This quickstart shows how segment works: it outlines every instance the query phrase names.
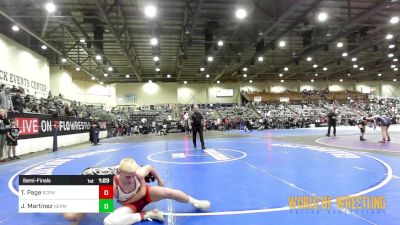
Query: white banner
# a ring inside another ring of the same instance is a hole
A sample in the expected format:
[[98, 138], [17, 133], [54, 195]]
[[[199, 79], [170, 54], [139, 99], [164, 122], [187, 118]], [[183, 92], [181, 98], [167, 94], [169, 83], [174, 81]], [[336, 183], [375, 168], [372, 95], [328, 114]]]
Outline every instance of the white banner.
[[289, 102], [289, 97], [280, 97], [280, 102]]
[[221, 90], [217, 90], [216, 95], [216, 97], [233, 97], [233, 89], [219, 89]]
[[262, 97], [260, 96], [254, 96], [254, 102], [261, 102], [262, 101]]
[[371, 93], [371, 88], [369, 87], [362, 87], [361, 90], [362, 93], [369, 94]]

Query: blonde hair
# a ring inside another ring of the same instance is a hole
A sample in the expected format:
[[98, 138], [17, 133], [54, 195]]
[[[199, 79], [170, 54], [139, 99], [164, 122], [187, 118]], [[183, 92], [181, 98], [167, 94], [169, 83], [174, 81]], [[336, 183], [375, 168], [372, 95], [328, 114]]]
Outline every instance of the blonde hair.
[[125, 158], [120, 161], [120, 162], [118, 170], [121, 172], [133, 173], [140, 167], [136, 162], [134, 159], [130, 158]]

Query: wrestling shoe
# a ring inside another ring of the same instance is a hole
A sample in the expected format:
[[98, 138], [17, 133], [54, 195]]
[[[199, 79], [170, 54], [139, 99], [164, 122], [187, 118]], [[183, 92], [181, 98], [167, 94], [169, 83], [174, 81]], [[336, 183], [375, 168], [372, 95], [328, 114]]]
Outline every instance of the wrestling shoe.
[[204, 210], [208, 210], [206, 209], [210, 208], [211, 205], [209, 201], [205, 200], [198, 200], [197, 202], [193, 204], [197, 209]]
[[158, 209], [154, 209], [151, 211], [147, 211], [144, 216], [145, 221], [146, 220], [150, 220], [150, 221], [154, 220], [161, 221], [161, 222], [165, 220], [164, 219], [162, 214], [163, 213], [157, 210]]

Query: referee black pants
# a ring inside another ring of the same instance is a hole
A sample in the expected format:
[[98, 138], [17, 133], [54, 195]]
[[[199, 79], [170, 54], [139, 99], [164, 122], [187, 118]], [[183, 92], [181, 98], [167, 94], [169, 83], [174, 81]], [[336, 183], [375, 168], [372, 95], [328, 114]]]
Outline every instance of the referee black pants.
[[335, 137], [336, 135], [336, 122], [329, 122], [328, 125], [328, 130], [327, 135], [329, 136], [330, 135], [331, 127], [333, 127], [333, 133]]
[[199, 133], [201, 145], [203, 149], [205, 147], [204, 143], [203, 132], [203, 126], [193, 126], [192, 128], [193, 138], [193, 143], [195, 148], [196, 146], [196, 136], [197, 132]]

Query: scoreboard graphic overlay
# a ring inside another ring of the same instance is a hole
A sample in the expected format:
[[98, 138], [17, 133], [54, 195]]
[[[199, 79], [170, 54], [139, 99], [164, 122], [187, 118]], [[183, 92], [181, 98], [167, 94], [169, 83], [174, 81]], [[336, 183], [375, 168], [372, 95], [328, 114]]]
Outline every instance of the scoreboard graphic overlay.
[[19, 213], [59, 213], [70, 212], [93, 213], [106, 213], [113, 212], [114, 208], [113, 203], [113, 176], [103, 175], [97, 175], [93, 176], [87, 175], [19, 175]]

